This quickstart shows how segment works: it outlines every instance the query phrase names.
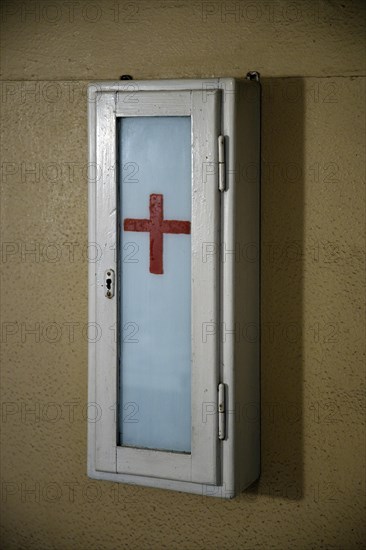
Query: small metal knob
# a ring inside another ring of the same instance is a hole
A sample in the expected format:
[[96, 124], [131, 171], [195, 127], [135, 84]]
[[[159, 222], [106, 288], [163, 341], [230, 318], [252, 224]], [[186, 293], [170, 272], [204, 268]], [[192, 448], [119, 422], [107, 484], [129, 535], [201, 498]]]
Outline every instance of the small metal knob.
[[246, 79], [254, 81], [260, 82], [260, 73], [256, 71], [249, 71], [246, 76]]

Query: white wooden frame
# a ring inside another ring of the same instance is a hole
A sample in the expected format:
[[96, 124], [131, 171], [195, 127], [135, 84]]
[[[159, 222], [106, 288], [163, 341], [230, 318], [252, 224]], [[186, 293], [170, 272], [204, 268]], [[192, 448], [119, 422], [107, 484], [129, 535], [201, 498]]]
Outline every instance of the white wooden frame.
[[[216, 455], [216, 474], [212, 461], [207, 481], [198, 482], [200, 473], [184, 477], [170, 465], [171, 477], [155, 477], [149, 466], [154, 463], [154, 457], [141, 454], [139, 473], [119, 473], [117, 461], [116, 401], [115, 354], [116, 311], [111, 301], [104, 300], [98, 307], [96, 295], [104, 273], [104, 265], [114, 266], [115, 228], [115, 199], [110, 192], [110, 186], [115, 183], [116, 174], [111, 162], [116, 156], [113, 120], [120, 111], [131, 117], [139, 107], [136, 101], [143, 92], [156, 93], [153, 103], [157, 113], [161, 114], [168, 105], [171, 113], [183, 112], [171, 95], [163, 97], [165, 92], [200, 92], [203, 103], [215, 101], [217, 122], [228, 146], [226, 153], [226, 191], [220, 194], [220, 223], [214, 206], [212, 213], [221, 228], [220, 246], [225, 250], [233, 251], [238, 243], [248, 243], [259, 248], [260, 84], [247, 80], [240, 82], [230, 78], [197, 80], [125, 81], [92, 83], [88, 89], [89, 133], [89, 241], [104, 263], [89, 261], [89, 323], [104, 325], [102, 339], [108, 355], [103, 354], [97, 343], [89, 342], [89, 389], [88, 396], [90, 416], [88, 423], [88, 475], [95, 479], [142, 485], [195, 493], [200, 495], [231, 498], [251, 484], [259, 475], [260, 458], [259, 435], [259, 358], [260, 340], [250, 343], [226, 336], [235, 324], [251, 322], [259, 325], [259, 263], [242, 265], [235, 254], [229, 254], [220, 264], [220, 300], [212, 309], [219, 308], [217, 331], [220, 347], [211, 351], [211, 357], [218, 353], [217, 373], [213, 376], [226, 385], [226, 437], [221, 441], [208, 440], [207, 453], [212, 456]], [[109, 241], [100, 240], [100, 214], [108, 217]], [[241, 414], [249, 403], [251, 408], [257, 406], [258, 417], [247, 422]], [[242, 171], [242, 167], [258, 165], [258, 177], [249, 181]], [[210, 393], [205, 402], [214, 409], [218, 403], [212, 382], [207, 389]], [[95, 178], [97, 157], [105, 174], [103, 186]], [[98, 385], [105, 388], [103, 407], [99, 404]], [[202, 278], [202, 291], [219, 283], [214, 277], [206, 285]], [[199, 338], [202, 330], [197, 317], [193, 337]], [[205, 234], [202, 242], [217, 242], [218, 232], [209, 237]], [[104, 109], [106, 117], [100, 120], [98, 134], [97, 109]], [[103, 444], [103, 421], [106, 427], [110, 444]], [[208, 367], [207, 347], [201, 349], [204, 365]], [[97, 211], [97, 186], [104, 206]], [[122, 467], [130, 472], [134, 469], [128, 465], [126, 456]], [[149, 113], [149, 107], [140, 105], [140, 114]], [[217, 425], [215, 412], [210, 419]], [[121, 107], [121, 92], [125, 94]], [[192, 246], [193, 254], [200, 252]], [[163, 471], [154, 471], [159, 476]], [[104, 367], [96, 369], [98, 363]]]
[[[218, 458], [217, 416], [213, 415], [203, 418], [202, 411], [204, 402], [217, 403], [217, 396], [219, 352], [217, 338], [207, 343], [202, 340], [202, 327], [205, 322], [217, 324], [219, 320], [219, 267], [218, 256], [211, 262], [202, 263], [202, 242], [209, 242], [217, 248], [219, 241], [219, 197], [217, 191], [217, 172], [204, 182], [204, 162], [217, 166], [217, 140], [220, 130], [220, 91], [215, 91], [205, 102], [201, 92], [197, 91], [139, 92], [137, 104], [129, 101], [131, 94], [122, 91], [117, 94], [109, 92], [100, 94], [96, 103], [95, 121], [96, 129], [95, 158], [101, 177], [95, 189], [96, 226], [95, 239], [102, 248], [102, 256], [95, 272], [96, 282], [93, 286], [96, 320], [101, 326], [102, 337], [95, 345], [95, 392], [96, 402], [102, 413], [95, 427], [95, 467], [100, 471], [147, 476], [200, 483], [217, 484], [219, 467]], [[117, 270], [115, 257], [117, 221], [116, 217], [117, 173], [116, 127], [117, 117], [132, 116], [158, 116], [190, 116], [192, 132], [192, 309], [192, 346], [191, 395], [192, 405], [191, 454], [132, 448], [117, 445], [117, 415], [115, 410], [118, 400], [117, 343], [114, 332], [106, 328], [117, 326], [117, 290], [113, 299], [105, 298], [104, 279], [107, 269]]]

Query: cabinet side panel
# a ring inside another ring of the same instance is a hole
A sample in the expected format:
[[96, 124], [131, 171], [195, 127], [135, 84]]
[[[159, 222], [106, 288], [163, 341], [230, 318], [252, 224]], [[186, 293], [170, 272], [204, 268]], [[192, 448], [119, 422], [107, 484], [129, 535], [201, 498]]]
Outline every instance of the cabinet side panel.
[[[88, 176], [88, 242], [96, 243], [96, 192], [92, 170], [96, 163], [96, 141], [95, 137], [96, 131], [96, 94], [95, 89], [89, 88], [88, 93], [88, 167], [89, 171]], [[88, 287], [89, 291], [88, 302], [88, 320], [90, 324], [95, 322], [96, 316], [96, 297], [95, 292], [96, 288], [95, 281], [95, 267], [94, 262], [89, 261], [88, 270]], [[96, 399], [95, 394], [95, 343], [88, 342], [88, 403], [95, 403]], [[87, 422], [88, 444], [88, 454], [87, 463], [88, 475], [91, 476], [95, 469], [95, 422]]]
[[235, 456], [236, 488], [237, 492], [242, 491], [259, 477], [260, 471], [260, 84], [253, 81], [238, 82], [237, 91], [235, 121], [236, 126], [235, 207], [235, 289], [235, 325], [236, 337], [234, 357], [235, 367], [235, 406], [236, 410], [235, 441]]

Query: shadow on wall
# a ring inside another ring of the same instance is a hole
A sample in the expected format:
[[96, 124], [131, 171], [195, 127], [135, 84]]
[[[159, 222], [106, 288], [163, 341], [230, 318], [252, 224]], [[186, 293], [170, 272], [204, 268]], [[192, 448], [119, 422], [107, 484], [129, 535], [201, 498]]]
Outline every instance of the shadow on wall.
[[303, 498], [303, 359], [302, 352], [303, 314], [304, 188], [304, 84], [301, 78], [262, 78], [262, 179], [261, 202], [261, 313], [262, 338], [261, 349], [261, 478], [248, 490], [247, 498], [265, 495], [275, 498], [297, 500]]

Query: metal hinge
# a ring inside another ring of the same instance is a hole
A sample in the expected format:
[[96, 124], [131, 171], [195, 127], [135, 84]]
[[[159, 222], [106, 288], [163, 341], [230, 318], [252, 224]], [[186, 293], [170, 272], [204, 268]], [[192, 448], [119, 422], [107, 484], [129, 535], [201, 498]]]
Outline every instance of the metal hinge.
[[225, 395], [225, 384], [221, 383], [218, 386], [218, 436], [220, 440], [225, 439], [226, 418]]
[[218, 164], [219, 186], [219, 191], [221, 192], [225, 191], [226, 187], [225, 174], [225, 142], [224, 137], [225, 136], [221, 135], [218, 138]]

